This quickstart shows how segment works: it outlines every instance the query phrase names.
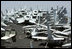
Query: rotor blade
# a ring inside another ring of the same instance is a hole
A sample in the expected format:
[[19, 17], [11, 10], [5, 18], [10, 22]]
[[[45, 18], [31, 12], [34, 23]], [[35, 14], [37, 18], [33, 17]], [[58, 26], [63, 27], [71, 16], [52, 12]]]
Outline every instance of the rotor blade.
[[3, 12], [1, 10], [1, 16], [4, 16]]
[[53, 7], [51, 7], [51, 10], [53, 10]]
[[57, 14], [61, 14], [60, 13], [63, 8], [63, 5], [57, 13]]
[[47, 21], [46, 19], [42, 24], [46, 23]]
[[58, 11], [58, 7], [57, 5], [57, 9]]
[[14, 10], [15, 11], [16, 11], [15, 7]]
[[62, 12], [62, 13], [67, 14], [67, 11], [65, 7], [63, 11]]
[[8, 10], [6, 8], [6, 13], [8, 13]]
[[32, 7], [30, 7], [30, 11], [32, 11]]

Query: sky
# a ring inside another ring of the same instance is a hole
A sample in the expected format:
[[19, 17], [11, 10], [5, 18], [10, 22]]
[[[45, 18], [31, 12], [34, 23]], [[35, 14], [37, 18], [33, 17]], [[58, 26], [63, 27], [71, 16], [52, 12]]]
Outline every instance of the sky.
[[10, 11], [12, 10], [10, 9], [16, 8], [14, 9], [25, 8], [25, 6], [28, 10], [31, 6], [33, 10], [34, 9], [37, 9], [38, 6], [38, 9], [42, 9], [50, 11], [51, 7], [56, 8], [58, 7], [56, 6], [62, 7], [62, 6], [66, 7], [67, 11], [67, 14], [70, 18], [71, 16], [71, 1], [1, 1], [1, 12], [2, 10], [4, 14], [6, 9]]

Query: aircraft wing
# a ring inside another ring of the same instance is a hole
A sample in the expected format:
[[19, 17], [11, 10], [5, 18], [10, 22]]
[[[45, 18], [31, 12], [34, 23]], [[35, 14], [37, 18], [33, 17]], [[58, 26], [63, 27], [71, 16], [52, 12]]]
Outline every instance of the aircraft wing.
[[25, 21], [24, 18], [17, 18], [16, 21], [17, 19], [18, 23], [21, 23]]
[[10, 34], [9, 36], [5, 36], [1, 37], [2, 40], [6, 40], [16, 35], [14, 34]]
[[32, 36], [32, 38], [36, 39], [47, 40], [47, 37], [42, 37], [36, 36]]
[[71, 46], [71, 43], [65, 43], [67, 44], [61, 45], [64, 47]]

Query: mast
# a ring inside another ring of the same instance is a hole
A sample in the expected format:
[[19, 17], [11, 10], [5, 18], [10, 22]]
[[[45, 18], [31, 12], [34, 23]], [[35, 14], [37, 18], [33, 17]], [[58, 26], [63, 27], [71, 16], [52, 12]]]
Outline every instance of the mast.
[[[48, 36], [48, 40], [53, 40], [52, 34], [51, 34], [50, 30], [49, 23], [47, 23], [47, 28]], [[48, 13], [47, 15], [47, 22], [48, 20]]]

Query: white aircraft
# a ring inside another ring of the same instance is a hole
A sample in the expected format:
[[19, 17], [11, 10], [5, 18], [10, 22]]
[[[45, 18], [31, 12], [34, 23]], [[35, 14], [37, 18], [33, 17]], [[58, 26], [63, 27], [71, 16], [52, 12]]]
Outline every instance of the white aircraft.
[[67, 43], [61, 46], [67, 48], [65, 47], [70, 48], [71, 48], [71, 43]]
[[[1, 31], [5, 31], [5, 36], [1, 37], [1, 40], [6, 40], [11, 38], [15, 36], [15, 32], [14, 31], [10, 31], [12, 32], [6, 30], [6, 29], [1, 28]], [[2, 17], [1, 21], [2, 19], [1, 24], [1, 26], [6, 26], [4, 27], [9, 26], [4, 23], [4, 21], [6, 21], [10, 22], [9, 19], [11, 15], [8, 15], [12, 13], [7, 13], [7, 15]], [[7, 16], [8, 16], [8, 17], [7, 18]]]
[[38, 31], [47, 31], [47, 26], [45, 25], [40, 24], [40, 16], [42, 15], [37, 15], [39, 16], [38, 19], [38, 23], [35, 24], [37, 25], [29, 25], [31, 26], [27, 25], [29, 26], [25, 26], [22, 28], [27, 28], [27, 30], [31, 29], [32, 30], [37, 27]]
[[13, 9], [12, 9], [10, 13], [7, 9], [6, 11], [6, 15], [4, 17], [5, 21], [7, 21], [13, 23], [14, 23], [15, 20], [16, 22], [16, 18], [19, 17], [18, 12], [19, 11], [17, 11]]
[[1, 31], [5, 31], [5, 29], [1, 28]]
[[[14, 30], [6, 30], [5, 32], [5, 36], [1, 37], [1, 40], [6, 40], [11, 38], [15, 36], [16, 34]], [[10, 33], [10, 31], [11, 31], [11, 32]]]
[[10, 13], [6, 10], [6, 12], [8, 12], [6, 15], [2, 16], [2, 20], [5, 21], [12, 22], [9, 18], [11, 17], [8, 15], [12, 13]]
[[[19, 12], [23, 14], [20, 14], [21, 15], [21, 17], [20, 16], [18, 18], [15, 19], [18, 21], [18, 23], [22, 23], [26, 21], [28, 21], [32, 23], [35, 23], [36, 19], [33, 19], [32, 12], [23, 12], [24, 10], [22, 10], [22, 12]], [[27, 11], [25, 10], [25, 11]], [[25, 15], [24, 15], [25, 14]]]
[[4, 22], [4, 16], [5, 16], [1, 10], [1, 26], [7, 26]]
[[[47, 40], [49, 38], [53, 38], [53, 40], [63, 40], [65, 39], [60, 37], [58, 38], [52, 35], [50, 31], [49, 32], [50, 29], [48, 24], [47, 26], [48, 30], [48, 34], [50, 34], [46, 37], [39, 36], [41, 37], [37, 36], [37, 34], [42, 34], [35, 31], [37, 29], [34, 29], [32, 33], [31, 32], [32, 38], [37, 39], [42, 39]], [[48, 22], [48, 19], [47, 20]], [[45, 32], [44, 33], [45, 35]]]
[[[30, 12], [22, 12], [27, 10], [22, 10], [22, 11], [19, 11], [20, 16], [18, 18], [15, 19], [18, 21], [18, 23], [22, 23], [26, 21], [32, 22], [31, 23], [36, 23], [37, 18], [38, 19], [38, 16], [42, 16], [42, 13], [38, 13], [38, 10], [33, 10], [33, 12], [31, 11]], [[24, 14], [26, 14], [25, 16]], [[21, 14], [20, 13], [21, 13]], [[20, 17], [21, 16], [21, 17]]]
[[[35, 28], [31, 34], [33, 39], [38, 39], [43, 40], [47, 40], [48, 39], [47, 35], [48, 37], [48, 33], [42, 32], [38, 32], [34, 31], [36, 30]], [[64, 38], [59, 37], [61, 38], [54, 37], [52, 34], [53, 39], [56, 40], [64, 40]], [[45, 34], [45, 36], [41, 35], [40, 37], [40, 34]]]
[[[1, 22], [1, 26], [7, 27], [9, 25], [7, 25], [3, 22]], [[5, 29], [1, 27], [1, 31], [5, 31]]]
[[1, 26], [8, 26], [3, 22], [1, 22]]
[[[71, 34], [71, 31], [68, 31], [66, 30], [66, 31], [63, 31], [61, 32], [61, 31], [55, 30], [53, 29], [54, 32], [53, 33], [56, 37], [63, 37], [63, 38], [68, 38], [68, 36]], [[67, 31], [67, 32], [66, 31]]]
[[[37, 39], [46, 40], [48, 39], [48, 34], [44, 32], [36, 32], [36, 28], [32, 30], [34, 31], [31, 33], [33, 39]], [[57, 38], [52, 35], [53, 39], [56, 40], [64, 40], [64, 38]], [[36, 36], [39, 34], [45, 34], [46, 37], [42, 36]]]
[[21, 17], [19, 17], [15, 19], [19, 22], [17, 23], [23, 23], [25, 21], [24, 17], [19, 18]]
[[[54, 35], [58, 37], [62, 37], [67, 38], [67, 35], [68, 37], [70, 33], [71, 35], [71, 26], [70, 28], [69, 24], [64, 24], [66, 25], [62, 24], [59, 24], [55, 25], [54, 29], [51, 28], [52, 32], [53, 30]], [[62, 29], [62, 32], [61, 29], [58, 28], [64, 28], [66, 29]], [[52, 26], [51, 25], [51, 27], [52, 27]], [[57, 29], [56, 30], [56, 28], [57, 28]]]

